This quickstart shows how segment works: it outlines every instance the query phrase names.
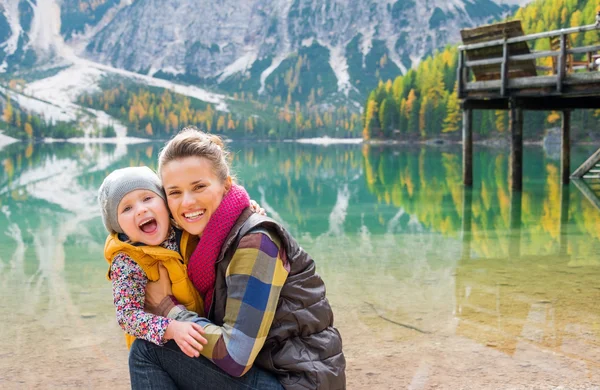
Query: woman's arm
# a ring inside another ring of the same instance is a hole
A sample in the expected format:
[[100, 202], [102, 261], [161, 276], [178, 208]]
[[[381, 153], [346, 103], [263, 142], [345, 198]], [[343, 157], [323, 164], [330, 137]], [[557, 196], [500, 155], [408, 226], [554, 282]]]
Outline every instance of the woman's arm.
[[249, 370], [263, 345], [272, 323], [281, 290], [289, 272], [289, 266], [284, 252], [280, 250], [280, 242], [261, 232], [248, 234], [242, 238], [227, 270], [226, 277], [228, 295], [226, 305], [226, 311], [223, 326], [218, 326], [179, 305], [167, 307], [169, 317], [182, 321], [193, 321], [201, 325], [205, 331], [204, 337], [209, 341], [201, 353], [226, 372], [234, 376], [242, 376]]

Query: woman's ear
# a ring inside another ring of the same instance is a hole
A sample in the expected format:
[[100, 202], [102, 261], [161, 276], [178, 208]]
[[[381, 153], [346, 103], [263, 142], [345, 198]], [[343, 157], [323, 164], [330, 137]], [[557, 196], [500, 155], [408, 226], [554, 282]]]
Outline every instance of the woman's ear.
[[232, 184], [232, 180], [231, 176], [227, 176], [227, 179], [226, 177], [224, 185], [226, 192], [228, 192], [231, 188]]

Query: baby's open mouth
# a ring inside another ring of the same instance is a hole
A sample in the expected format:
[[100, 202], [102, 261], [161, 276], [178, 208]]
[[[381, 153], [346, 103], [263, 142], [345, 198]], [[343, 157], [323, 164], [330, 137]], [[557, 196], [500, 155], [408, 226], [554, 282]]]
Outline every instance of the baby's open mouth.
[[145, 233], [153, 233], [157, 228], [157, 223], [155, 219], [156, 218], [150, 218], [143, 221], [139, 224], [140, 229]]

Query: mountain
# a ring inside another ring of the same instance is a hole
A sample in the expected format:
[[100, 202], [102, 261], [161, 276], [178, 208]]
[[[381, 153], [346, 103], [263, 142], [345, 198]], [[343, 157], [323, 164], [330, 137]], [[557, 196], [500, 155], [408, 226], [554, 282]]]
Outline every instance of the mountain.
[[203, 0], [1, 0], [0, 5], [0, 70], [10, 73], [37, 65], [45, 65], [75, 56], [97, 63], [146, 75], [208, 87], [229, 93], [244, 91], [285, 102], [353, 100], [361, 102], [379, 81], [396, 77], [418, 64], [423, 57], [459, 39], [459, 30], [503, 17], [528, 0], [245, 0], [222, 0], [218, 2]]

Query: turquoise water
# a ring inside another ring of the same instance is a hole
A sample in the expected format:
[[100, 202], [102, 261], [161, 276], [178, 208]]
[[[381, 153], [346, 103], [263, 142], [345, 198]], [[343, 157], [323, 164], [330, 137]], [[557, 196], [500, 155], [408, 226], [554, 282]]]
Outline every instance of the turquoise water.
[[[318, 271], [325, 279], [347, 355], [349, 388], [593, 388], [600, 380], [600, 214], [574, 185], [560, 186], [558, 160], [540, 147], [526, 147], [523, 194], [511, 194], [508, 184], [508, 151], [475, 146], [474, 189], [465, 192], [461, 184], [461, 148], [364, 146], [360, 145], [317, 146], [292, 143], [230, 143], [237, 178], [272, 217], [284, 224], [317, 261]], [[0, 150], [0, 288], [4, 335], [0, 340], [0, 388], [128, 388], [127, 353], [115, 318], [102, 250], [105, 235], [94, 195], [103, 178], [113, 169], [131, 165], [155, 166], [161, 144], [113, 145], [51, 144], [12, 144]], [[585, 148], [573, 150], [573, 166], [582, 162], [593, 150]]]

